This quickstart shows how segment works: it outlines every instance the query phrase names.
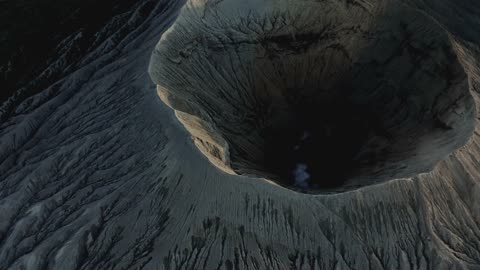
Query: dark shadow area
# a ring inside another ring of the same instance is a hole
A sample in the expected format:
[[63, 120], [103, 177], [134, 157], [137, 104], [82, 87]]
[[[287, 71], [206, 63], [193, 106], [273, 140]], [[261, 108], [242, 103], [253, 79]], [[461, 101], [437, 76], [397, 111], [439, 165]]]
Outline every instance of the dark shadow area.
[[377, 159], [386, 158], [386, 152], [382, 156], [370, 153], [370, 161], [364, 153], [364, 159], [358, 161], [357, 157], [369, 138], [373, 136], [382, 136], [388, 139], [390, 135], [382, 126], [374, 113], [370, 112], [367, 106], [359, 106], [339, 97], [332, 101], [319, 104], [314, 104], [307, 101], [302, 102], [291, 112], [292, 116], [289, 121], [283, 123], [279, 126], [272, 126], [262, 131], [265, 139], [264, 162], [264, 169], [277, 177], [273, 179], [283, 186], [291, 186], [302, 189], [333, 189], [341, 187], [346, 180], [354, 176], [362, 166], [377, 162]]
[[[34, 85], [30, 85], [32, 80], [41, 74], [44, 69], [61, 54], [59, 50], [67, 51], [67, 58], [72, 64], [81, 59], [92, 44], [99, 41], [103, 38], [98, 33], [105, 24], [115, 16], [130, 10], [137, 2], [132, 0], [106, 1], [82, 0], [70, 0], [66, 1], [48, 0], [39, 1], [29, 0], [21, 0], [17, 1], [0, 1], [0, 84], [3, 88], [0, 92], [0, 105], [20, 88], [26, 87], [27, 91], [19, 97], [19, 102], [36, 93], [52, 83], [56, 74], [55, 70], [50, 71], [51, 80], [46, 76]], [[71, 47], [57, 47], [69, 36], [78, 32], [77, 39], [72, 42]]]

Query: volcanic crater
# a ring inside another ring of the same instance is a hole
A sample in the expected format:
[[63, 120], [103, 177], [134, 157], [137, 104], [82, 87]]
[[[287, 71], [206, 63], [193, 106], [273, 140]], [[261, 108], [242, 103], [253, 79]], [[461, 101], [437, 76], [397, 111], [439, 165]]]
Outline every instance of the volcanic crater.
[[[233, 7], [220, 2], [213, 14], [208, 7], [189, 7], [183, 12], [192, 12], [191, 16], [183, 15], [161, 39], [153, 54], [150, 69], [151, 76], [157, 84], [159, 97], [175, 111], [178, 118], [191, 134], [198, 148], [217, 167], [228, 173], [264, 179], [290, 189], [306, 193], [331, 193], [342, 192], [395, 179], [408, 178], [429, 171], [440, 161], [467, 142], [473, 131], [475, 106], [469, 88], [468, 77], [457, 56], [455, 46], [450, 36], [434, 20], [404, 5], [388, 1], [370, 7], [358, 6], [346, 8], [340, 7], [333, 2], [285, 1], [275, 7], [259, 6], [253, 9], [247, 4]], [[227, 21], [218, 18], [232, 18]]]

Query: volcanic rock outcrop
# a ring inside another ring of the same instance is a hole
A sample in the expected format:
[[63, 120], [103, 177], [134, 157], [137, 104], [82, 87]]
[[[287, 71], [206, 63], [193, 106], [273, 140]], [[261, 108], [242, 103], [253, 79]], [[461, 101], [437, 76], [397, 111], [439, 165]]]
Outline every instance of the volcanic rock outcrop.
[[264, 178], [286, 187], [306, 192], [340, 192], [393, 179], [412, 177], [430, 170], [454, 150], [464, 145], [473, 133], [475, 108], [466, 71], [459, 61], [454, 40], [445, 29], [429, 16], [398, 1], [300, 1], [292, 0], [264, 1], [192, 1], [187, 2], [176, 22], [162, 37], [153, 54], [150, 69], [151, 76], [158, 86], [158, 94], [164, 102], [174, 109], [178, 118], [192, 135], [198, 148], [219, 168], [229, 173]]

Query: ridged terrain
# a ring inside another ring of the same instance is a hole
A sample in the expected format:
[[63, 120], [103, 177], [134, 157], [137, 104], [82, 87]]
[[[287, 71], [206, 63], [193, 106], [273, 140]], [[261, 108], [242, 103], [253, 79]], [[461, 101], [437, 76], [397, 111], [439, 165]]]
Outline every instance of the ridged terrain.
[[[474, 133], [451, 133], [468, 136], [444, 153], [429, 172], [333, 195], [315, 195], [303, 194], [277, 186], [260, 179], [228, 174], [214, 166], [198, 148], [176, 116], [158, 97], [156, 88], [147, 71], [151, 56], [163, 32], [172, 25], [183, 3], [143, 0], [129, 11], [113, 18], [98, 34], [99, 39], [86, 48], [80, 60], [67, 58], [68, 52], [75, 42], [74, 35], [65, 41], [43, 76], [51, 76], [52, 83], [24, 101], [16, 102], [15, 96], [2, 105], [0, 128], [0, 269], [324, 269], [480, 269], [480, 135], [478, 115], [480, 82], [480, 2], [472, 0], [412, 0], [395, 3], [429, 21], [434, 21], [448, 41], [468, 90], [466, 98], [474, 104], [465, 107], [475, 114], [470, 118]], [[353, 6], [369, 6], [369, 1], [338, 1], [343, 9]], [[218, 1], [206, 2], [213, 9]]]

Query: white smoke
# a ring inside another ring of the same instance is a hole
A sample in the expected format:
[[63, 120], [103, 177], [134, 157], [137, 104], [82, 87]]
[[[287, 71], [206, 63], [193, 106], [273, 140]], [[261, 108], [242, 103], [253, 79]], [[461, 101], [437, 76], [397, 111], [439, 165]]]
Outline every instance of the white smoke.
[[295, 185], [301, 188], [307, 188], [309, 187], [309, 183], [310, 175], [307, 171], [308, 166], [306, 164], [300, 163], [299, 162], [296, 167], [293, 173], [294, 173]]

